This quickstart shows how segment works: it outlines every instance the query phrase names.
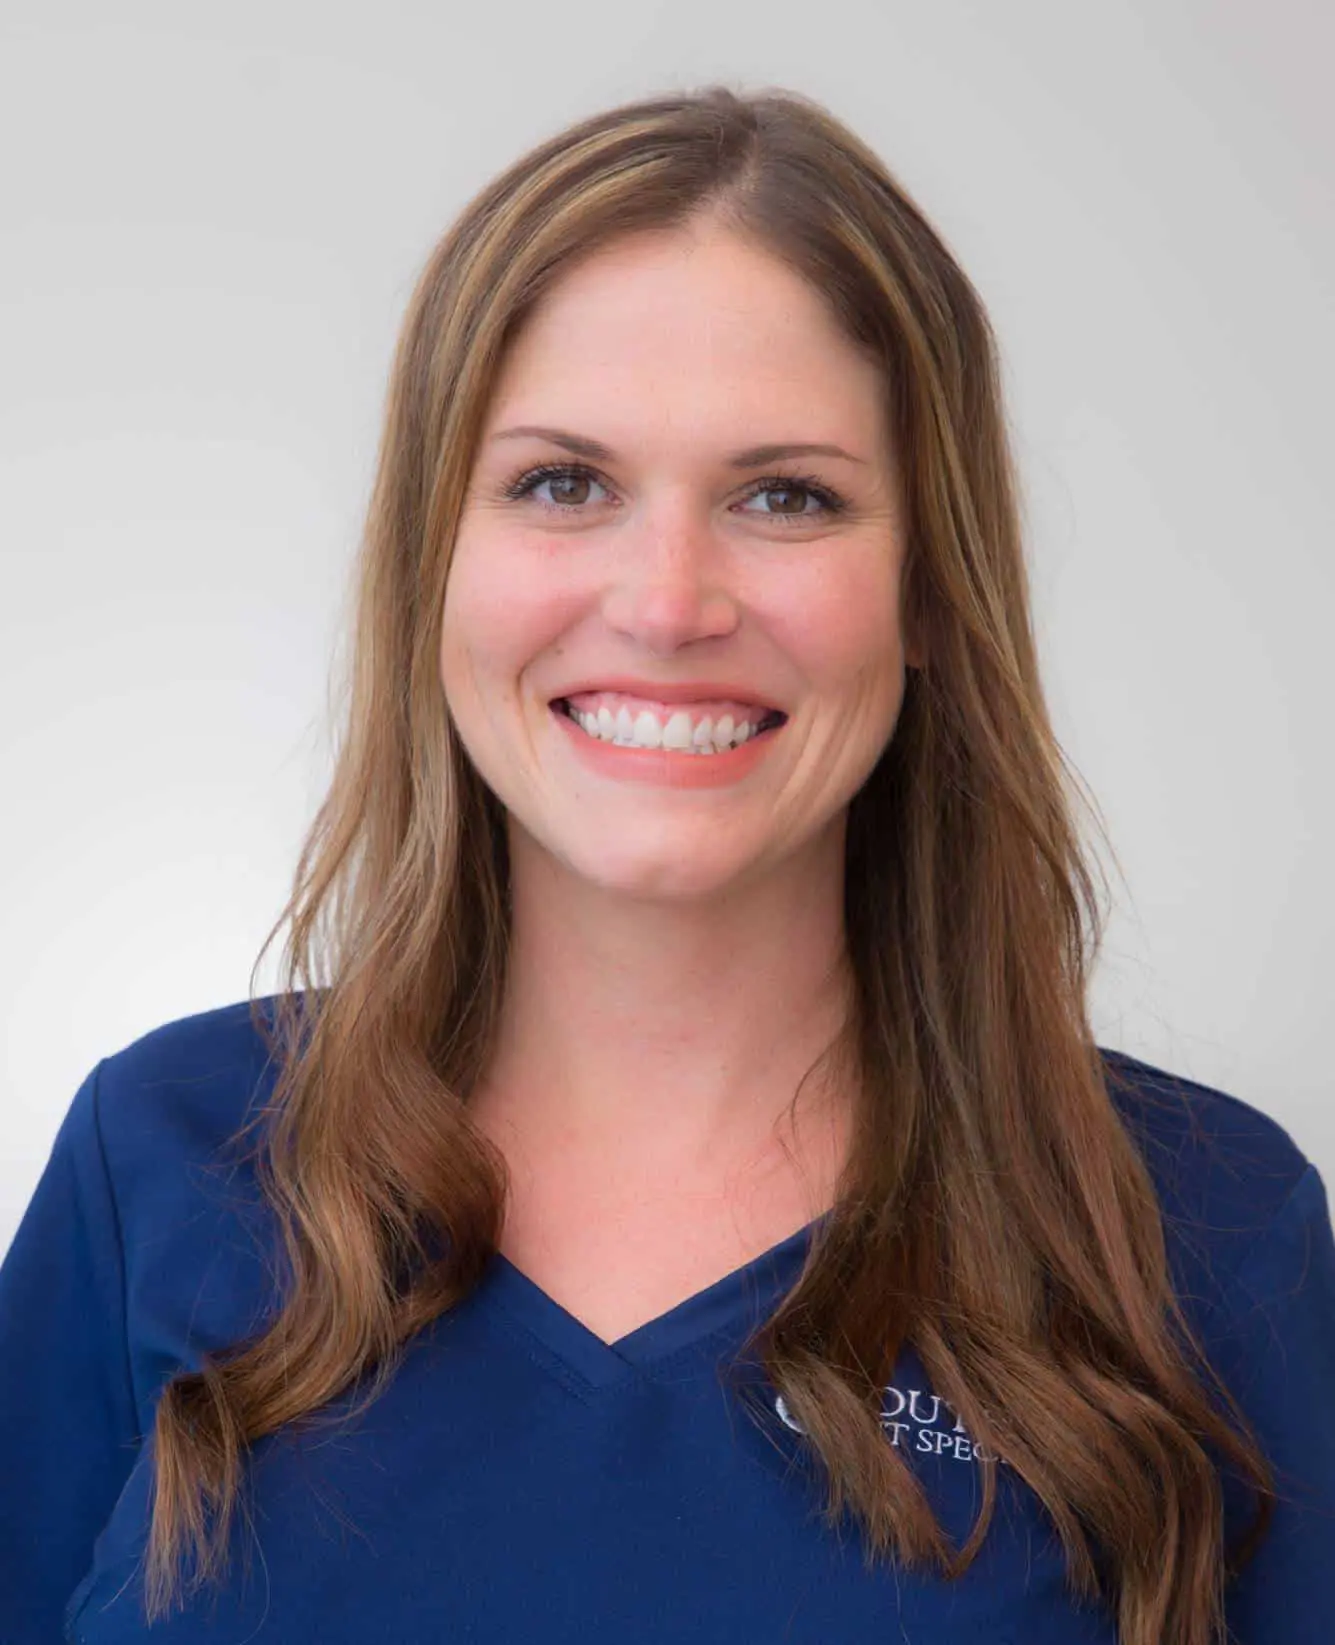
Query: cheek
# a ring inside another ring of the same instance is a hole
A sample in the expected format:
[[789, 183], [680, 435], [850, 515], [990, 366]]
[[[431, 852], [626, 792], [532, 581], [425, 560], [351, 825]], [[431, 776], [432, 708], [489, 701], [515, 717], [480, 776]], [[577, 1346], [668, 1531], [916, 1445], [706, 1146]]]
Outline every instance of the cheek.
[[567, 601], [553, 596], [543, 579], [522, 572], [499, 546], [460, 543], [447, 582], [441, 633], [441, 670], [447, 692], [466, 688], [467, 681], [485, 681], [490, 689], [508, 686], [562, 632]]
[[829, 575], [805, 579], [801, 588], [771, 611], [771, 631], [794, 658], [813, 685], [836, 688], [842, 683], [864, 682], [881, 674], [890, 683], [902, 668], [903, 652], [898, 585], [892, 569], [883, 559], [872, 555], [832, 568]]

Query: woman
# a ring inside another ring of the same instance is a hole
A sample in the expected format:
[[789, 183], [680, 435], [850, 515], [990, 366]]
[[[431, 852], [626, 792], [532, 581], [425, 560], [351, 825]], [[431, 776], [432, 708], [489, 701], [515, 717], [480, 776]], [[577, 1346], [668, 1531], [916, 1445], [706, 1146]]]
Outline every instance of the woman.
[[396, 361], [362, 565], [349, 719], [335, 778], [295, 874], [284, 992], [167, 1025], [99, 1064], [79, 1091], [0, 1280], [0, 1572], [6, 1641], [208, 1641], [999, 1641], [1193, 1645], [1335, 1638], [1335, 1440], [1321, 1400], [1335, 1385], [1335, 1252], [1321, 1179], [1278, 1125], [1241, 1103], [1093, 1045], [1084, 1000], [1098, 911], [1038, 681], [993, 341], [979, 299], [916, 207], [859, 140], [806, 98], [713, 90], [613, 109], [551, 139], [479, 194], [439, 245], [412, 299]]

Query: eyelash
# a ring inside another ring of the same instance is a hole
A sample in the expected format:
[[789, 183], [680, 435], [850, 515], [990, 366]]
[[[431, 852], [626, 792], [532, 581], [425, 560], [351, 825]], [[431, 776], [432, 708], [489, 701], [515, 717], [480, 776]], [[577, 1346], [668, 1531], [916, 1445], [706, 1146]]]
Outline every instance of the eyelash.
[[[822, 505], [821, 513], [769, 514], [763, 517], [786, 523], [806, 523], [823, 515], [831, 517], [844, 512], [848, 505], [843, 497], [813, 477], [794, 475], [771, 475], [755, 481], [743, 501], [775, 489], [799, 489], [816, 498]], [[508, 500], [518, 500], [528, 495], [546, 479], [587, 477], [602, 485], [607, 485], [590, 467], [579, 463], [542, 464], [523, 473], [505, 488], [504, 495]], [[539, 503], [547, 512], [573, 514], [584, 511], [586, 505], [551, 503]]]

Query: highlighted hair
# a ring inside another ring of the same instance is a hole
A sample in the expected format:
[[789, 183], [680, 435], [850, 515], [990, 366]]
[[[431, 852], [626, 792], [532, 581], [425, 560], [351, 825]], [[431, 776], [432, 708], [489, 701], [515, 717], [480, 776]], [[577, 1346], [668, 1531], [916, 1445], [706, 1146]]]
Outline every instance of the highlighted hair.
[[[934, 229], [873, 152], [818, 104], [792, 93], [713, 88], [635, 102], [585, 119], [541, 144], [479, 192], [433, 251], [412, 297], [398, 345], [361, 558], [344, 731], [333, 780], [301, 853], [290, 899], [260, 954], [289, 926], [276, 1024], [254, 1007], [281, 1060], [259, 1141], [260, 1174], [283, 1236], [282, 1292], [264, 1332], [166, 1386], [154, 1430], [155, 1495], [145, 1583], [150, 1619], [219, 1576], [244, 1498], [246, 1450], [256, 1439], [317, 1415], [341, 1394], [375, 1398], [408, 1338], [474, 1287], [503, 1226], [505, 1163], [469, 1119], [468, 1101], [494, 1046], [507, 962], [506, 820], [454, 735], [438, 674], [439, 632], [454, 535], [483, 420], [506, 347], [537, 300], [575, 261], [618, 236], [712, 219], [746, 236], [811, 282], [852, 341], [880, 366], [906, 504], [905, 616], [925, 639], [927, 666], [910, 672], [897, 728], [847, 820], [846, 927], [856, 997], [836, 1058], [857, 1092], [855, 1139], [835, 1204], [800, 1278], [751, 1344], [826, 1476], [830, 1516], [855, 1515], [871, 1555], [958, 1574], [975, 1558], [994, 1512], [996, 1455], [1033, 1488], [1062, 1540], [1073, 1591], [1111, 1607], [1122, 1645], [1212, 1645], [1222, 1638], [1225, 1575], [1253, 1549], [1273, 1509], [1271, 1473], [1242, 1415], [1212, 1376], [1173, 1295], [1155, 1189], [1113, 1103], [1086, 1013], [1087, 979], [1102, 928], [1093, 875], [1072, 820], [1079, 784], [1056, 743], [1040, 686], [995, 342], [981, 301]], [[879, 1419], [881, 1392], [907, 1343], [979, 1445], [983, 1508], [964, 1547], [953, 1548]], [[1209, 1447], [1255, 1488], [1258, 1514], [1243, 1545], [1225, 1556], [1220, 1480]]]

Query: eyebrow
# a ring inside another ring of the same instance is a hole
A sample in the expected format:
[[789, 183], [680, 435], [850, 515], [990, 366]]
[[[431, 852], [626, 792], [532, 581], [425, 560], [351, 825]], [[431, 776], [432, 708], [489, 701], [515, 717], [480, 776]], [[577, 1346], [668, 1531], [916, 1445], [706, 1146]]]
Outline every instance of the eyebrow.
[[[739, 469], [761, 466], [785, 457], [808, 455], [825, 455], [843, 458], [851, 462], [863, 464], [866, 460], [855, 456], [835, 444], [803, 442], [786, 442], [757, 445], [735, 453], [727, 459], [729, 466]], [[534, 425], [522, 425], [498, 432], [491, 439], [500, 440], [523, 437], [535, 437], [549, 441], [577, 455], [604, 462], [614, 460], [616, 454], [603, 443], [588, 437], [551, 427]]]

